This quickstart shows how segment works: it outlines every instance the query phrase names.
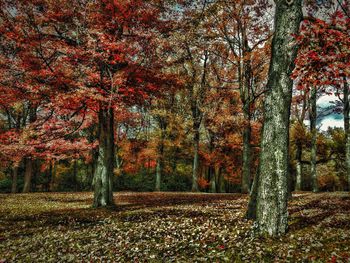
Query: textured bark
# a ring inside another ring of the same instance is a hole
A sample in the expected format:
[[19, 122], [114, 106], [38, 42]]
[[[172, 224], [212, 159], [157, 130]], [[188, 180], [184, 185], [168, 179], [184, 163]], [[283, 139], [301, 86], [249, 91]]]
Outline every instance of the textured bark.
[[156, 178], [155, 191], [160, 191], [161, 189], [161, 180], [163, 167], [164, 149], [164, 142], [166, 135], [167, 122], [163, 117], [159, 117], [158, 121], [160, 129], [160, 138], [157, 149], [158, 153], [158, 156], [156, 162]]
[[47, 179], [45, 185], [45, 191], [50, 192], [51, 190], [51, 186], [53, 175], [53, 166], [51, 161], [50, 164], [49, 168], [47, 172]]
[[244, 128], [243, 133], [243, 153], [242, 160], [243, 158], [242, 171], [242, 178], [241, 193], [249, 193], [250, 189], [251, 181], [250, 177], [251, 175], [251, 146], [250, 142], [251, 138], [251, 103], [253, 102], [254, 98], [253, 94], [251, 94], [251, 90], [253, 90], [252, 84], [253, 74], [251, 63], [251, 50], [246, 33], [246, 30], [242, 27], [243, 40], [243, 44], [242, 55], [241, 63], [243, 67], [243, 73], [241, 78], [240, 76], [240, 84], [241, 100], [243, 104], [243, 112], [245, 120], [247, 123]]
[[225, 187], [225, 182], [224, 177], [221, 171], [221, 169], [222, 168], [219, 167], [215, 168], [215, 176], [217, 179], [218, 184], [217, 187], [217, 192], [220, 193], [224, 193], [226, 192]]
[[18, 166], [14, 166], [13, 169], [12, 184], [11, 189], [11, 193], [15, 193], [17, 192], [17, 188], [18, 174]]
[[199, 133], [199, 127], [198, 130], [195, 131], [193, 143], [194, 143], [194, 154], [193, 161], [192, 186], [192, 191], [194, 192], [198, 192], [199, 190], [198, 183], [198, 179], [199, 161], [199, 138], [200, 140]]
[[251, 143], [250, 145], [251, 134], [250, 115], [247, 111], [245, 114], [245, 119], [248, 120], [248, 123], [244, 129], [243, 134], [243, 154], [242, 159], [243, 157], [242, 172], [242, 181], [241, 192], [244, 193], [249, 193], [250, 189], [251, 179], [250, 181], [251, 171]]
[[78, 182], [78, 166], [77, 161], [75, 158], [73, 165], [73, 179], [74, 187], [73, 187], [75, 191], [78, 191], [79, 187]]
[[114, 152], [115, 148], [114, 141], [114, 126], [113, 109], [103, 109], [103, 108], [99, 110], [99, 144], [97, 164], [94, 175], [94, 200], [93, 207], [101, 207], [112, 206], [114, 205], [113, 196], [112, 186], [112, 182], [114, 167]]
[[161, 185], [161, 169], [162, 171], [161, 162], [161, 158], [159, 157], [157, 158], [156, 169], [156, 180], [155, 191], [160, 191]]
[[27, 193], [31, 191], [31, 187], [33, 172], [33, 160], [29, 157], [25, 159], [25, 165], [24, 180], [23, 193]]
[[[25, 169], [24, 180], [23, 193], [27, 193], [31, 191], [32, 189], [32, 181], [34, 169], [34, 162], [31, 157], [27, 157], [25, 160]], [[37, 111], [36, 107], [32, 105], [29, 108], [29, 123], [32, 123], [36, 121], [37, 117], [36, 111]], [[24, 121], [26, 121], [26, 118], [24, 118]], [[25, 126], [25, 125], [26, 124], [22, 125]]]
[[296, 156], [296, 179], [295, 190], [297, 191], [301, 191], [302, 189], [302, 145], [300, 144], [297, 145]]
[[348, 191], [350, 191], [350, 113], [349, 90], [349, 85], [346, 78], [344, 77], [343, 103], [344, 103], [343, 111], [344, 117], [344, 127], [346, 143], [346, 150], [345, 154], [346, 154], [345, 158], [346, 162], [346, 171], [348, 179]]
[[316, 104], [317, 100], [317, 92], [316, 88], [312, 88], [311, 90], [310, 99], [310, 121], [311, 141], [311, 172], [312, 182], [313, 192], [318, 192], [317, 169], [316, 171], [317, 159], [317, 132], [316, 128], [317, 112]]
[[294, 68], [294, 62], [297, 52], [297, 48], [293, 43], [293, 35], [298, 34], [300, 24], [302, 17], [301, 0], [288, 1], [284, 0], [276, 0], [275, 23], [275, 31], [272, 43], [272, 54], [267, 86], [268, 90], [264, 104], [264, 124], [262, 133], [262, 137], [259, 169], [256, 218], [257, 227], [260, 234], [268, 234], [274, 236], [284, 234], [287, 230], [288, 213], [287, 209], [288, 189], [287, 185], [289, 168], [289, 120], [293, 81], [289, 78]]
[[209, 173], [210, 182], [209, 183], [210, 189], [209, 189], [211, 193], [216, 193], [217, 191], [217, 180], [215, 170], [216, 169], [212, 166], [210, 166], [209, 169], [208, 173]]
[[256, 220], [256, 213], [257, 203], [258, 185], [258, 179], [259, 173], [258, 171], [253, 181], [252, 188], [250, 192], [250, 197], [248, 205], [248, 208], [246, 213], [246, 217], [247, 219]]

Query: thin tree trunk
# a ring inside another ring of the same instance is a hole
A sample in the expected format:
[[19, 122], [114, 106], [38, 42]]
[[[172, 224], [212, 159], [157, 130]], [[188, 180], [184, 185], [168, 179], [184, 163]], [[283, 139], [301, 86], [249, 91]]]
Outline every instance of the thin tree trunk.
[[23, 193], [27, 193], [31, 191], [31, 187], [33, 172], [33, 160], [29, 157], [28, 156], [25, 160], [25, 165], [24, 180]]
[[160, 139], [157, 149], [158, 147], [158, 156], [156, 162], [156, 180], [155, 191], [160, 191], [161, 189], [161, 181], [163, 165], [164, 151], [164, 142], [166, 129], [167, 125], [166, 120], [163, 119], [162, 120], [160, 116], [159, 123], [161, 135], [160, 133]]
[[216, 175], [217, 176], [215, 172], [215, 168], [212, 166], [209, 167], [210, 181], [210, 192], [212, 193], [216, 193], [217, 191], [217, 179]]
[[311, 173], [313, 189], [313, 192], [318, 192], [317, 169], [316, 171], [317, 153], [317, 132], [316, 128], [317, 110], [316, 106], [317, 98], [317, 92], [316, 88], [311, 88], [310, 103], [310, 129], [312, 138], [311, 139]]
[[242, 56], [241, 62], [243, 66], [243, 74], [241, 80], [241, 100], [243, 104], [243, 112], [245, 121], [247, 122], [244, 128], [243, 133], [243, 153], [242, 160], [243, 158], [242, 171], [242, 178], [241, 193], [249, 193], [250, 189], [251, 181], [251, 146], [250, 142], [251, 138], [251, 110], [250, 108], [252, 100], [252, 96], [251, 91], [253, 89], [252, 84], [252, 78], [251, 53], [251, 49], [248, 42], [247, 33], [244, 27], [241, 27], [243, 37]]
[[48, 177], [46, 181], [46, 189], [44, 189], [48, 192], [52, 191], [51, 190], [51, 183], [53, 175], [53, 168], [52, 161], [50, 161], [50, 163], [47, 176]]
[[344, 127], [346, 143], [346, 154], [345, 158], [346, 162], [346, 169], [348, 180], [348, 191], [350, 191], [350, 114], [349, 116], [350, 111], [349, 92], [349, 85], [347, 81], [346, 77], [344, 77], [344, 82], [343, 101], [344, 105], [343, 109], [344, 119]]
[[225, 182], [224, 177], [221, 170], [221, 167], [216, 167], [215, 170], [215, 176], [217, 179], [218, 183], [217, 188], [217, 192], [220, 193], [224, 193], [226, 192], [225, 187]]
[[194, 142], [194, 152], [193, 165], [192, 184], [192, 192], [198, 192], [199, 190], [198, 183], [198, 179], [199, 161], [199, 131], [197, 130], [195, 130], [194, 139], [193, 144]]
[[302, 15], [301, 0], [294, 0], [290, 1], [282, 0], [276, 0], [275, 23], [275, 31], [272, 43], [272, 51], [267, 88], [268, 89], [264, 105], [264, 125], [263, 127], [259, 168], [257, 202], [256, 213], [256, 225], [260, 234], [268, 234], [274, 236], [283, 234], [287, 231], [288, 221], [287, 203], [288, 195], [289, 151], [289, 121], [293, 82], [290, 77], [294, 67], [294, 61], [297, 54], [297, 48], [294, 44], [294, 40], [293, 35], [297, 35], [299, 31], [299, 26], [302, 19]]
[[155, 191], [160, 191], [161, 185], [161, 172], [162, 168], [161, 161], [161, 157], [158, 157], [156, 163], [156, 180]]
[[50, 191], [54, 191], [56, 190], [55, 185], [55, 180], [57, 172], [57, 164], [55, 160], [53, 163], [53, 168], [52, 175], [50, 183]]
[[[26, 159], [25, 157], [25, 167], [24, 182], [23, 193], [27, 193], [31, 191], [32, 189], [32, 179], [34, 170], [33, 165], [34, 167], [34, 161], [31, 157], [27, 157]], [[29, 123], [32, 123], [36, 121], [37, 117], [36, 111], [37, 111], [36, 107], [32, 105], [30, 105], [28, 111], [29, 109]]]
[[251, 131], [250, 118], [249, 109], [245, 109], [245, 119], [248, 123], [247, 124], [244, 128], [243, 135], [243, 154], [242, 175], [242, 179], [241, 192], [244, 193], [249, 193], [251, 181], [250, 177], [251, 175], [251, 146], [250, 142], [251, 138]]
[[99, 144], [97, 164], [94, 175], [94, 200], [93, 207], [105, 207], [114, 205], [113, 196], [113, 191], [112, 184], [114, 165], [114, 153], [115, 149], [114, 140], [114, 123], [113, 110], [101, 108], [99, 111]]
[[18, 174], [18, 169], [19, 171], [18, 165], [15, 165], [13, 168], [13, 173], [12, 182], [11, 193], [15, 193], [17, 192], [17, 188]]
[[78, 168], [77, 161], [78, 160], [74, 159], [73, 168], [73, 175], [74, 187], [73, 187], [75, 191], [77, 191], [79, 187], [78, 184]]
[[302, 146], [301, 144], [297, 144], [296, 157], [296, 179], [295, 190], [297, 191], [301, 191], [302, 189], [302, 154]]
[[257, 197], [258, 191], [258, 184], [259, 178], [258, 180], [259, 172], [258, 170], [254, 178], [252, 186], [250, 193], [250, 197], [248, 205], [248, 208], [246, 213], [246, 217], [247, 219], [256, 220]]

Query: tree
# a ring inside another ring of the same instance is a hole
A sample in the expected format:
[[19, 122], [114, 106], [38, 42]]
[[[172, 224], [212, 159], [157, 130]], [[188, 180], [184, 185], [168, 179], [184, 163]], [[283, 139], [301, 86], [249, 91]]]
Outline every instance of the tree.
[[272, 47], [271, 62], [268, 77], [267, 92], [264, 104], [264, 124], [263, 126], [257, 190], [256, 209], [256, 220], [259, 232], [275, 236], [286, 233], [288, 223], [287, 202], [287, 191], [289, 136], [289, 121], [293, 82], [290, 76], [294, 68], [294, 60], [297, 54], [297, 47], [294, 42], [293, 35], [299, 34], [299, 26], [302, 19], [301, 1], [297, 0], [291, 1], [277, 0], [275, 11], [275, 30], [272, 42]]
[[[242, 110], [245, 120], [242, 136], [243, 143], [242, 158], [241, 189], [242, 193], [249, 193], [251, 185], [252, 161], [252, 157], [253, 151], [251, 143], [252, 139], [252, 123], [257, 110], [258, 101], [264, 93], [265, 82], [269, 60], [269, 40], [271, 35], [270, 22], [268, 16], [261, 14], [265, 11], [271, 9], [271, 5], [265, 0], [257, 1], [235, 1], [234, 3], [230, 1], [218, 1], [210, 10], [207, 15], [211, 18], [213, 26], [208, 28], [210, 36], [214, 38], [212, 51], [223, 60], [224, 75], [217, 69], [216, 71], [220, 80], [229, 87], [239, 91]], [[216, 68], [220, 67], [219, 63]]]
[[[310, 89], [312, 86], [311, 95], [311, 117], [315, 114], [316, 110], [315, 101], [315, 93], [322, 88], [332, 86], [338, 89], [338, 94], [344, 95], [340, 98], [343, 103], [344, 124], [345, 134], [349, 134], [349, 110], [348, 101], [349, 90], [348, 79], [350, 75], [349, 70], [350, 49], [349, 32], [350, 32], [349, 23], [350, 19], [349, 14], [349, 5], [337, 1], [331, 2], [332, 10], [327, 6], [321, 16], [313, 11], [321, 6], [316, 5], [316, 7], [311, 5], [311, 10], [308, 17], [303, 22], [300, 35], [297, 37], [300, 47], [296, 62], [296, 67], [293, 76], [298, 82], [298, 89]], [[312, 171], [314, 179], [314, 191], [318, 191], [316, 183], [317, 182], [315, 165], [316, 161], [316, 150], [313, 146], [312, 158], [313, 160]], [[349, 145], [346, 161], [347, 167], [350, 167], [350, 147]], [[311, 129], [315, 131], [315, 121], [311, 121], [312, 126]], [[312, 142], [316, 141], [315, 135], [313, 135]]]
[[292, 115], [296, 120], [291, 130], [291, 137], [292, 145], [294, 144], [296, 148], [295, 152], [296, 168], [295, 191], [299, 191], [303, 189], [303, 164], [302, 160], [303, 152], [303, 147], [306, 143], [307, 136], [306, 135], [306, 128], [304, 124], [304, 121], [306, 117], [306, 113], [308, 109], [309, 95], [309, 91], [302, 89], [304, 90], [297, 90], [298, 94], [293, 97], [293, 102], [294, 106]]
[[[97, 134], [98, 150], [97, 166], [94, 170], [95, 195], [94, 200], [94, 207], [112, 205], [112, 178], [114, 174], [115, 149], [114, 134], [114, 111], [121, 103], [131, 107], [150, 99], [150, 94], [156, 95], [163, 82], [172, 82], [160, 73], [161, 63], [157, 61], [150, 51], [155, 49], [155, 43], [151, 40], [156, 37], [156, 31], [164, 29], [167, 24], [164, 19], [162, 24], [157, 22], [159, 11], [151, 2], [139, 1], [83, 1], [28, 1], [25, 5], [20, 1], [4, 1], [0, 3], [5, 7], [1, 17], [6, 23], [2, 28], [7, 38], [5, 43], [15, 42], [20, 51], [15, 57], [23, 76], [20, 83], [25, 91], [29, 91], [31, 105], [36, 111], [29, 120], [28, 131], [20, 133], [21, 137], [30, 134], [25, 150], [31, 154], [27, 157], [28, 177], [29, 182], [30, 162], [34, 156], [53, 157], [53, 153], [64, 155], [72, 150], [72, 145], [79, 147], [81, 152], [87, 147], [91, 148], [94, 145], [86, 143], [85, 147], [70, 138], [72, 134], [80, 132], [94, 123], [98, 123], [98, 130]], [[18, 146], [24, 143], [17, 138]]]

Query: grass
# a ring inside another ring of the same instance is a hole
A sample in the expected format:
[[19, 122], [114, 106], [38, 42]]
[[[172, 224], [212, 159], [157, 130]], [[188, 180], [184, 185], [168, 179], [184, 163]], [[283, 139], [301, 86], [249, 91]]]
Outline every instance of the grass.
[[35, 193], [31, 194], [0, 195], [0, 262], [176, 262], [350, 262], [350, 193], [323, 193], [319, 194], [303, 193], [294, 196], [289, 205], [290, 222], [288, 235], [278, 238], [258, 237], [254, 235], [252, 222], [244, 219], [248, 196], [238, 194], [151, 193], [115, 193], [115, 200], [117, 207], [113, 210], [91, 208], [92, 193]]

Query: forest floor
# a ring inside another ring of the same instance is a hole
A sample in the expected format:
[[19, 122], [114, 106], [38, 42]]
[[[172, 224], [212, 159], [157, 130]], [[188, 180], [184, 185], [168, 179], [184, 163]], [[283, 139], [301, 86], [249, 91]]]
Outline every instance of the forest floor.
[[294, 195], [289, 205], [289, 233], [282, 238], [255, 237], [252, 222], [244, 219], [248, 196], [238, 194], [151, 193], [115, 193], [116, 209], [91, 209], [92, 193], [33, 193], [35, 194], [0, 195], [0, 262], [155, 262], [336, 262], [350, 262], [350, 193], [299, 193]]

